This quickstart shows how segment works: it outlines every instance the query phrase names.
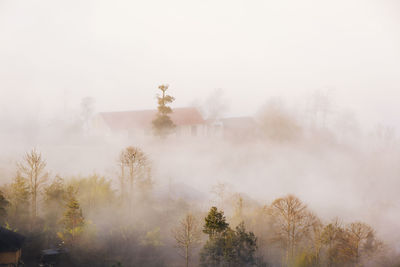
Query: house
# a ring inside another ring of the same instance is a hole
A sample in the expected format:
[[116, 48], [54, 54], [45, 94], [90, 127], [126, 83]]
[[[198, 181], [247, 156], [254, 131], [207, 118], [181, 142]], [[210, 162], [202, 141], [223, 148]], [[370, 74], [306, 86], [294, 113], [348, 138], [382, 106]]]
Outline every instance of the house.
[[207, 120], [208, 132], [208, 136], [216, 136], [221, 137], [225, 139], [232, 140], [246, 140], [255, 138], [259, 133], [259, 126], [253, 117], [231, 117], [227, 118], [223, 118], [214, 120]]
[[225, 118], [221, 119], [221, 122], [223, 126], [223, 136], [226, 138], [242, 139], [253, 138], [255, 137], [259, 130], [258, 124], [256, 122], [254, 118], [250, 117], [231, 117], [229, 118]]
[[21, 263], [21, 248], [25, 239], [25, 237], [17, 233], [0, 226], [0, 266], [19, 266]]
[[[105, 112], [99, 113], [93, 118], [92, 127], [95, 133], [105, 133], [106, 135], [117, 134], [127, 137], [136, 136], [151, 135], [152, 131], [152, 121], [156, 118], [157, 110], [133, 110], [135, 111]], [[206, 134], [207, 127], [203, 118], [199, 111], [195, 108], [191, 107], [183, 107], [181, 108], [174, 108], [172, 113], [169, 115], [171, 119], [176, 126], [175, 133], [178, 136], [202, 136]]]

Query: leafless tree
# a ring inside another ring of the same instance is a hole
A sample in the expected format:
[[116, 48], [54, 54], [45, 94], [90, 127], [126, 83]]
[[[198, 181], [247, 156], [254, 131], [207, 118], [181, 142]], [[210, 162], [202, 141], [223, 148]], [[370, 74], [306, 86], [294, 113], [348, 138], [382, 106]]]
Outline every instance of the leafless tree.
[[332, 222], [324, 226], [321, 233], [321, 239], [322, 243], [326, 248], [326, 254], [327, 260], [326, 258], [327, 267], [332, 267], [333, 265], [337, 260], [338, 252], [337, 254], [338, 243], [341, 239], [341, 236], [343, 232], [343, 228], [341, 223], [340, 223], [339, 219], [334, 219]]
[[31, 203], [32, 219], [34, 223], [37, 216], [38, 200], [38, 196], [40, 192], [42, 185], [47, 181], [48, 174], [45, 170], [46, 165], [46, 161], [42, 157], [41, 153], [34, 149], [30, 150], [32, 151], [26, 153], [24, 157], [22, 162], [18, 163], [18, 169], [24, 177], [28, 180], [31, 197]]
[[191, 214], [187, 214], [179, 223], [179, 224], [173, 231], [173, 236], [177, 243], [177, 247], [180, 251], [180, 255], [185, 258], [186, 267], [188, 267], [190, 262], [191, 252], [194, 247], [199, 244], [200, 240], [201, 232], [199, 224], [195, 217]]
[[[118, 164], [121, 169], [120, 183], [121, 187], [121, 194], [124, 199], [126, 192], [125, 186], [128, 186], [130, 196], [132, 196], [134, 188], [134, 183], [141, 182], [147, 182], [151, 179], [150, 176], [151, 174], [149, 160], [145, 154], [140, 148], [129, 146], [121, 152], [118, 160]], [[127, 173], [125, 172], [127, 168]]]
[[292, 195], [289, 195], [285, 197], [276, 199], [271, 205], [269, 211], [273, 221], [273, 227], [275, 234], [273, 241], [278, 242], [285, 248], [285, 260], [287, 265], [294, 259], [296, 248], [303, 239], [309, 235], [312, 230], [313, 225], [315, 225], [317, 218], [310, 212], [308, 210], [306, 205], [302, 203], [300, 199]]

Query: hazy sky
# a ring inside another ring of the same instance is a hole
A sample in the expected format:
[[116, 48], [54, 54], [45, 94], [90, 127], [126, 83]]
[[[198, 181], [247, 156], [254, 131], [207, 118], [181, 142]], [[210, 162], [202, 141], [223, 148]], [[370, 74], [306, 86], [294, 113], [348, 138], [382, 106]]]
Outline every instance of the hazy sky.
[[250, 114], [270, 96], [281, 95], [293, 101], [318, 89], [330, 88], [338, 106], [351, 107], [363, 118], [395, 124], [400, 122], [398, 118], [400, 93], [400, 2], [396, 0], [338, 0], [334, 1], [288, 0], [211, 0], [191, 1], [187, 0], [107, 1], [98, 0], [88, 1], [32, 1], [0, 0], [0, 112], [13, 115], [16, 110], [42, 115], [61, 111], [65, 105], [69, 108], [77, 107], [82, 97], [91, 96], [95, 98], [97, 111], [154, 108], [156, 88], [160, 83], [170, 83], [170, 93], [177, 97], [174, 106], [185, 106], [197, 99], [204, 99], [213, 89], [222, 88], [230, 102], [231, 114]]

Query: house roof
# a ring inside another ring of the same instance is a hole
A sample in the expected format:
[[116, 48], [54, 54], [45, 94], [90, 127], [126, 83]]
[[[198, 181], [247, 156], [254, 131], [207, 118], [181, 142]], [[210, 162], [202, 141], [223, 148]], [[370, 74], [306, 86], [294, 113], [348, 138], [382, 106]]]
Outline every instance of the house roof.
[[[113, 130], [124, 130], [134, 128], [151, 128], [151, 123], [155, 118], [158, 110], [136, 110], [134, 111], [108, 112], [103, 112], [99, 114], [107, 125]], [[190, 107], [186, 107], [182, 108], [174, 108], [172, 113], [169, 116], [176, 126], [186, 125], [202, 124], [205, 122], [200, 113], [196, 108]]]
[[0, 252], [7, 252], [16, 251], [20, 249], [25, 239], [25, 237], [17, 233], [0, 226]]

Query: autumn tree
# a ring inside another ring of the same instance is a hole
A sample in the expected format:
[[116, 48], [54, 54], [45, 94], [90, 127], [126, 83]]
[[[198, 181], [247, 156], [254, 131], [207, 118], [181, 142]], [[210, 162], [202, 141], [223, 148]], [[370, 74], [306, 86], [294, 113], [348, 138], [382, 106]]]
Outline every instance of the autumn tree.
[[339, 257], [342, 262], [354, 264], [355, 266], [359, 266], [362, 262], [362, 260], [372, 256], [381, 248], [382, 244], [376, 237], [375, 232], [372, 227], [364, 223], [360, 222], [355, 222], [349, 224], [344, 228], [339, 237], [338, 248]]
[[83, 231], [83, 228], [85, 224], [85, 220], [82, 213], [82, 210], [79, 203], [76, 198], [76, 191], [73, 187], [69, 187], [68, 190], [67, 205], [66, 203], [65, 211], [63, 217], [60, 222], [62, 226], [62, 232], [59, 232], [58, 235], [67, 245], [73, 245], [79, 238]]
[[191, 214], [187, 214], [179, 223], [179, 226], [173, 229], [173, 235], [175, 240], [177, 244], [176, 246], [180, 251], [180, 255], [184, 257], [186, 265], [188, 267], [190, 262], [191, 255], [193, 248], [199, 244], [200, 240], [200, 236], [201, 230], [200, 232], [199, 224], [195, 217]]
[[270, 206], [270, 213], [272, 217], [274, 233], [275, 233], [274, 241], [280, 243], [285, 250], [285, 262], [288, 266], [294, 259], [296, 251], [300, 242], [309, 235], [313, 225], [315, 222], [315, 217], [308, 210], [306, 205], [302, 203], [302, 201], [293, 195], [289, 195], [285, 197], [276, 199]]
[[46, 165], [46, 161], [42, 157], [41, 153], [34, 149], [30, 150], [32, 151], [26, 153], [23, 159], [23, 161], [18, 164], [18, 169], [21, 173], [28, 181], [29, 189], [31, 196], [31, 212], [33, 223], [35, 222], [37, 216], [38, 202], [39, 193], [41, 192], [42, 187], [46, 180], [48, 176], [48, 174], [45, 170]]
[[173, 112], [172, 111], [171, 107], [167, 106], [167, 104], [172, 103], [175, 99], [175, 98], [171, 96], [166, 94], [166, 90], [167, 91], [169, 86], [167, 85], [161, 85], [158, 87], [161, 92], [161, 95], [157, 95], [158, 107], [158, 112], [155, 119], [152, 122], [153, 128], [155, 135], [164, 138], [169, 134], [170, 134], [175, 127], [175, 126], [169, 115]]

